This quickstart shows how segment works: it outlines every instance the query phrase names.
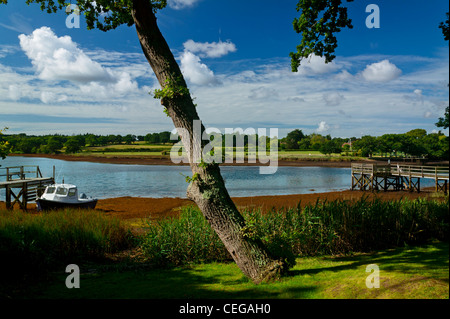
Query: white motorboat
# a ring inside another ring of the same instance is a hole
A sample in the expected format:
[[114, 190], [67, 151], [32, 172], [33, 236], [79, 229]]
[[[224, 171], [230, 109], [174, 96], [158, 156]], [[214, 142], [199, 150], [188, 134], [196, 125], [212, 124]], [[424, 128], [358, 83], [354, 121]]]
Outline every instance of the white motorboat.
[[53, 184], [46, 187], [45, 191], [42, 196], [38, 197], [36, 201], [38, 210], [44, 210], [64, 208], [83, 208], [92, 209], [96, 207], [97, 199], [87, 196], [83, 193], [78, 194], [77, 186], [70, 184], [61, 183], [63, 184]]

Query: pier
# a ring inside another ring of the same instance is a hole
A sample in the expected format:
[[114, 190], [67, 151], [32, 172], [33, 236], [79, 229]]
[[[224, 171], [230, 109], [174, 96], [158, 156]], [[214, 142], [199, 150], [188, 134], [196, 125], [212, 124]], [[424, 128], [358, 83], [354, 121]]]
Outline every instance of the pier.
[[420, 183], [421, 179], [430, 179], [434, 180], [435, 188], [436, 192], [441, 191], [448, 192], [449, 171], [449, 167], [437, 166], [425, 166], [398, 164], [368, 164], [352, 163], [351, 169], [352, 181], [352, 190], [356, 189], [363, 190], [381, 190], [385, 191], [392, 190], [408, 190], [412, 192], [416, 191], [420, 193]]
[[53, 184], [55, 179], [55, 168], [53, 168], [53, 177], [43, 177], [41, 172], [38, 166], [17, 166], [11, 167], [0, 168], [0, 189], [6, 188], [6, 209], [12, 209], [16, 203], [17, 203], [22, 210], [27, 210], [27, 203], [36, 201], [37, 196], [41, 195], [47, 185]]

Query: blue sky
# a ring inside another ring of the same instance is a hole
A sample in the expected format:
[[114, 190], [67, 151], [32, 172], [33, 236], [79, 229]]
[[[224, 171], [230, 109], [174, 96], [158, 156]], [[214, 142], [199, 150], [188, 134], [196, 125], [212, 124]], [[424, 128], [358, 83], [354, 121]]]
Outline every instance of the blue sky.
[[[434, 125], [448, 104], [449, 60], [448, 45], [438, 27], [448, 9], [448, 1], [356, 0], [348, 5], [354, 28], [339, 33], [336, 61], [326, 65], [322, 58], [314, 56], [304, 62], [297, 73], [291, 73], [289, 55], [300, 41], [300, 36], [293, 31], [292, 22], [297, 15], [295, 0], [270, 1], [260, 0], [169, 0], [169, 6], [158, 13], [159, 26], [180, 65], [197, 104], [199, 115], [207, 127], [214, 127], [224, 132], [225, 128], [278, 128], [280, 138], [297, 127], [307, 134], [318, 133], [341, 137], [403, 133], [416, 128], [426, 129], [430, 133], [438, 129]], [[51, 133], [68, 134], [90, 133], [101, 134], [134, 134], [139, 135], [173, 129], [173, 125], [163, 112], [162, 106], [147, 93], [159, 87], [152, 72], [141, 51], [134, 27], [123, 26], [107, 33], [96, 30], [88, 31], [82, 17], [79, 28], [67, 28], [65, 13], [49, 14], [41, 12], [37, 4], [26, 5], [24, 0], [10, 0], [8, 5], [0, 7], [0, 127], [9, 127], [8, 133], [47, 134]], [[380, 8], [380, 28], [366, 28], [366, 7], [374, 3]]]

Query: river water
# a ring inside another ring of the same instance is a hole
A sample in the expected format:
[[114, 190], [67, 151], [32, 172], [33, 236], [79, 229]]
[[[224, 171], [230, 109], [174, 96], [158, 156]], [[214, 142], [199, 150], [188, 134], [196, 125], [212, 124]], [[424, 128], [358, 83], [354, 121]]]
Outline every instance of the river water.
[[[188, 166], [142, 165], [110, 164], [99, 163], [67, 161], [44, 158], [12, 156], [0, 161], [0, 175], [5, 173], [4, 167], [10, 166], [33, 165], [38, 165], [44, 177], [51, 177], [55, 166], [57, 183], [64, 181], [78, 186], [79, 191], [100, 199], [126, 196], [159, 198], [164, 197], [186, 197], [187, 184], [184, 177], [193, 175]], [[225, 181], [227, 189], [232, 197], [240, 197], [270, 195], [303, 194], [307, 193], [337, 191], [351, 189], [351, 168], [310, 167], [278, 167], [276, 174], [266, 175], [260, 175], [258, 166], [222, 166], [221, 171]], [[0, 200], [4, 200], [4, 190], [0, 190]], [[3, 182], [6, 177], [2, 177]]]

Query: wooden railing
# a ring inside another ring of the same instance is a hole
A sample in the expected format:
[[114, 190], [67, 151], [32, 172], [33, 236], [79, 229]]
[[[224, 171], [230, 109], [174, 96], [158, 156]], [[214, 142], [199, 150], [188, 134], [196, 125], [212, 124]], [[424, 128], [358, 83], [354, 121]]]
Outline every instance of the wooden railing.
[[449, 167], [429, 166], [425, 166], [403, 165], [391, 165], [391, 175], [396, 176], [404, 176], [425, 178], [429, 178], [437, 180], [437, 179], [442, 180], [449, 180]]
[[368, 164], [352, 163], [352, 174], [377, 175], [381, 175], [402, 176], [406, 177], [427, 178], [437, 180], [449, 180], [449, 168], [440, 166], [427, 166], [391, 164]]
[[[22, 180], [27, 178], [42, 178], [42, 174], [40, 170], [39, 166], [35, 166], [25, 165], [24, 166], [20, 166], [10, 167], [0, 168], [1, 170], [5, 170], [7, 172], [4, 174], [0, 174], [0, 177], [6, 177], [6, 181], [11, 181], [15, 179], [19, 179]], [[13, 178], [13, 177], [17, 176], [17, 178]], [[30, 175], [26, 176], [28, 175], [26, 174], [32, 174]]]
[[390, 165], [388, 164], [368, 164], [352, 163], [351, 167], [352, 171], [352, 173], [369, 175], [384, 171], [390, 171]]

